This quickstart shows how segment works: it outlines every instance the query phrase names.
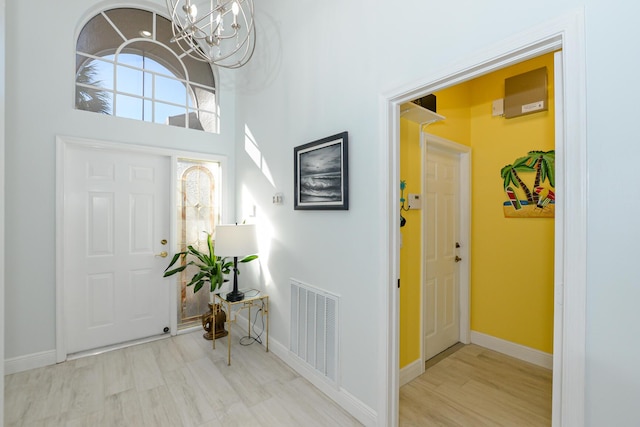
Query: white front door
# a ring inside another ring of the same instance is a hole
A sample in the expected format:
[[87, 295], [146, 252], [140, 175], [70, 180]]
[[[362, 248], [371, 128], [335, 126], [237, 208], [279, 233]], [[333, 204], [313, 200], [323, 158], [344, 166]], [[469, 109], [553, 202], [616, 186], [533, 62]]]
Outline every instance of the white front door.
[[459, 234], [459, 175], [460, 161], [457, 155], [427, 145], [424, 173], [425, 177], [425, 193], [423, 209], [424, 221], [424, 255], [425, 259], [424, 276], [424, 347], [425, 361], [458, 342], [460, 335], [458, 254]]
[[64, 169], [64, 317], [67, 354], [101, 347], [160, 334], [170, 325], [170, 286], [161, 277], [169, 259], [156, 255], [169, 250], [169, 225], [170, 157], [151, 154], [93, 148], [71, 143], [65, 151]]

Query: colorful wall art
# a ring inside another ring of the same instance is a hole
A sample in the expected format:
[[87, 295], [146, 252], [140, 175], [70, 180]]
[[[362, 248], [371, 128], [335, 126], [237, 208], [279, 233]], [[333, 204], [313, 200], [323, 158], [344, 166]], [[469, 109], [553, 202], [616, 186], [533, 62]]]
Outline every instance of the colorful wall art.
[[505, 166], [500, 170], [507, 199], [503, 205], [504, 216], [508, 218], [554, 218], [555, 214], [555, 150], [548, 151], [530, 151], [526, 156], [518, 158], [511, 164]]

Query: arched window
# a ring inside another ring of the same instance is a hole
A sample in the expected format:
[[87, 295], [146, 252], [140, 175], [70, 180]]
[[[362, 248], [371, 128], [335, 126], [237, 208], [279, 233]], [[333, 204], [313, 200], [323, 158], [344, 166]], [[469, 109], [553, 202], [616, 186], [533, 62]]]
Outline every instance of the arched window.
[[213, 132], [218, 132], [218, 111], [215, 93], [215, 82], [211, 65], [187, 57], [175, 43], [170, 42], [172, 35], [171, 24], [169, 20], [152, 12], [131, 8], [117, 8], [101, 12], [89, 20], [80, 32], [76, 47], [76, 67], [75, 108], [100, 113], [146, 121]]

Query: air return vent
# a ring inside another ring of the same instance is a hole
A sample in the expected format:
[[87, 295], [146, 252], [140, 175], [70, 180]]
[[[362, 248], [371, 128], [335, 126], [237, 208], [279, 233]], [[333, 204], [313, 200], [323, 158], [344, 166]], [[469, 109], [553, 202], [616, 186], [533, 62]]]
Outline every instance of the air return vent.
[[338, 358], [338, 306], [339, 300], [337, 296], [291, 279], [291, 323], [290, 350], [310, 367], [327, 380], [337, 386]]

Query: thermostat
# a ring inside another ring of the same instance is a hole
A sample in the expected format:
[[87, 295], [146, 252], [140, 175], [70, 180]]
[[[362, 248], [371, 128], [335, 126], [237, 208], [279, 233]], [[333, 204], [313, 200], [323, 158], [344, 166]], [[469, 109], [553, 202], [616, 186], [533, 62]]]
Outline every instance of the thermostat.
[[409, 193], [408, 196], [408, 201], [409, 209], [420, 209], [422, 208], [421, 195], [419, 194], [415, 194]]

